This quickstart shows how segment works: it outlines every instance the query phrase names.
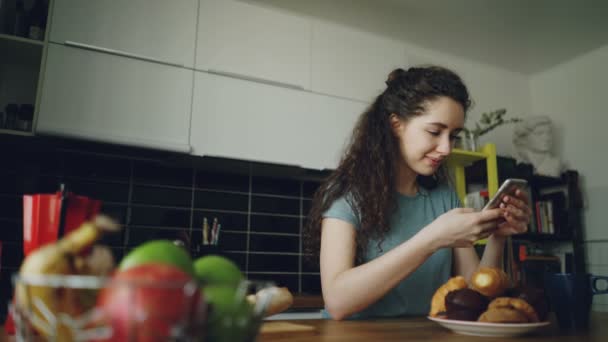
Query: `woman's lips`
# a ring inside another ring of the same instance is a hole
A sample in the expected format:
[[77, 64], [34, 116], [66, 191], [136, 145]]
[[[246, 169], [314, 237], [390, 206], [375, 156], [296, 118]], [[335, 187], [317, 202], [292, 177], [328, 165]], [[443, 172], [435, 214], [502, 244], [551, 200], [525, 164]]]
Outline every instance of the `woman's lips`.
[[433, 158], [429, 157], [426, 157], [430, 164], [435, 167], [440, 165], [442, 161], [442, 159]]

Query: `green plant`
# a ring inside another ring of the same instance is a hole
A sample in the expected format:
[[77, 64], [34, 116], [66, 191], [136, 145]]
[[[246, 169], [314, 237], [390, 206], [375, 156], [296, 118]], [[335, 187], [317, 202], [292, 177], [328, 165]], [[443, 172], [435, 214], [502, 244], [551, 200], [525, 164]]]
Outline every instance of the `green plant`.
[[463, 130], [466, 133], [470, 133], [476, 136], [480, 136], [485, 134], [489, 132], [495, 128], [504, 124], [515, 123], [523, 120], [519, 118], [515, 118], [505, 119], [502, 117], [505, 116], [507, 111], [506, 109], [498, 109], [488, 113], [483, 113], [480, 118], [479, 122], [475, 123], [475, 129], [470, 129], [465, 127]]

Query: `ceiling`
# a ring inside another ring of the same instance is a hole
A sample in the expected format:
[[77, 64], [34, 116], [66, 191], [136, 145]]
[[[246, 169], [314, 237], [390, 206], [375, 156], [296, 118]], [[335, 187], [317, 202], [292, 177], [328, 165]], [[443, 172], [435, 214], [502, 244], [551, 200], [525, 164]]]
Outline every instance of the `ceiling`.
[[439, 51], [524, 74], [533, 74], [545, 70], [602, 46], [608, 44], [608, 1], [599, 0], [314, 0], [248, 0], [355, 27], [359, 29], [399, 39], [421, 47]]

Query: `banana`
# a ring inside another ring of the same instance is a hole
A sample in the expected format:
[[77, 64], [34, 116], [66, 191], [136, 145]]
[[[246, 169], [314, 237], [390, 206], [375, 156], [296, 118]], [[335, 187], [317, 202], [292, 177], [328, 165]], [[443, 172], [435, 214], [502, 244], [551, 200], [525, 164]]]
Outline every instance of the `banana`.
[[90, 247], [106, 232], [118, 231], [119, 227], [117, 223], [108, 217], [99, 214], [93, 221], [83, 223], [81, 226], [53, 244], [46, 245], [32, 252], [23, 262], [19, 271], [20, 278], [15, 287], [15, 300], [17, 309], [31, 313], [31, 322], [38, 332], [52, 340], [67, 341], [72, 340], [71, 328], [56, 321], [64, 314], [75, 318], [87, 309], [80, 305], [81, 290], [63, 286], [59, 284], [48, 284], [53, 280], [49, 277], [41, 277], [51, 275], [71, 275], [79, 273], [76, 262], [78, 255]]

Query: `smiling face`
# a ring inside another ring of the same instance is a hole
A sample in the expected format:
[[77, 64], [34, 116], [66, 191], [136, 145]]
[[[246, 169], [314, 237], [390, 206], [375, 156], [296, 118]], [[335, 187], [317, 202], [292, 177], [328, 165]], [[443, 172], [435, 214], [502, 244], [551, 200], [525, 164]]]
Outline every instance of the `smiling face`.
[[448, 97], [440, 97], [426, 103], [423, 112], [407, 120], [400, 119], [395, 115], [391, 116], [391, 124], [394, 134], [398, 137], [402, 159], [401, 167], [415, 174], [427, 176], [434, 174], [445, 159], [451, 152], [456, 135], [463, 129], [465, 114], [462, 105]]

